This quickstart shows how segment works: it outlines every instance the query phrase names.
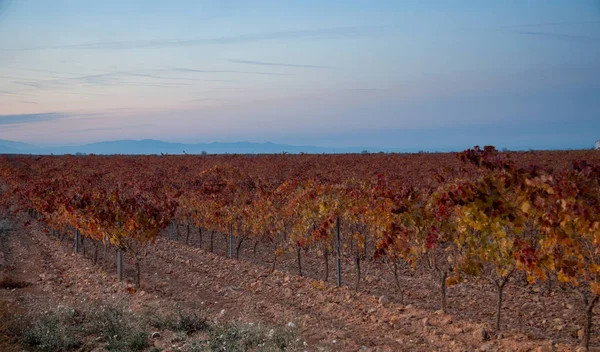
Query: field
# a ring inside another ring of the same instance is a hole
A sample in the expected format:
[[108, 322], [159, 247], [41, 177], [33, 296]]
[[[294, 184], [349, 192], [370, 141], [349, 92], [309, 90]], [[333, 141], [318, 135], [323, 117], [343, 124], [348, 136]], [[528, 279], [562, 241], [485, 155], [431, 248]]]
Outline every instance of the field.
[[[78, 331], [64, 350], [224, 350], [307, 350], [311, 351], [486, 350], [571, 350], [599, 346], [597, 311], [599, 273], [596, 269], [598, 241], [598, 169], [600, 154], [595, 151], [503, 152], [476, 149], [460, 154], [414, 154], [214, 156], [0, 156], [2, 192], [0, 278], [5, 289], [0, 292], [0, 312], [5, 322], [0, 348], [20, 350], [19, 343], [43, 351], [42, 338], [33, 339], [18, 329], [22, 317], [31, 325], [59, 305], [90, 316], [92, 307], [107, 305], [137, 324], [121, 328], [134, 331], [122, 339], [110, 339], [97, 329]], [[119, 275], [115, 258], [123, 255], [123, 273]], [[341, 269], [341, 287], [338, 287], [338, 262]], [[58, 337], [69, 329], [52, 332]]]

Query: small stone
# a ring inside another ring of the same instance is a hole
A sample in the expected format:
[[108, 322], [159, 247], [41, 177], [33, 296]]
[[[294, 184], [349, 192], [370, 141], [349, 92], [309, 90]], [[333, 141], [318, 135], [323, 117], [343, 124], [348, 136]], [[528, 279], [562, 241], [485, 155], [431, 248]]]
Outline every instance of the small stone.
[[581, 339], [582, 341], [584, 336], [585, 332], [584, 334], [584, 329], [579, 329], [577, 332], [578, 339], [581, 341]]
[[453, 321], [451, 316], [448, 316], [444, 317], [441, 321], [441, 322], [443, 325], [447, 325], [452, 324]]
[[488, 332], [483, 328], [478, 328], [473, 331], [473, 337], [476, 341], [481, 342], [487, 341], [489, 338]]

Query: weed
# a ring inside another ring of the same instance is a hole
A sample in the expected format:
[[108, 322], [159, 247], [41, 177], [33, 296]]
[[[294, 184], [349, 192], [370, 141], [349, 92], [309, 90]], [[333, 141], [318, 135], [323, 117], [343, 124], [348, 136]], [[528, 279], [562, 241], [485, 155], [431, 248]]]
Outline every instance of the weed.
[[158, 317], [153, 320], [151, 325], [152, 325], [159, 329], [168, 329], [177, 332], [184, 332], [189, 335], [198, 332], [206, 330], [209, 326], [206, 319], [200, 316], [195, 312], [187, 312], [183, 310], [179, 310], [176, 316]]
[[207, 342], [208, 347], [212, 350], [243, 351], [256, 349], [262, 351], [291, 351], [300, 350], [300, 340], [294, 330], [282, 327], [271, 328], [269, 329], [259, 325], [245, 324], [225, 324], [214, 327], [210, 332]]
[[35, 315], [27, 316], [13, 321], [9, 328], [9, 333], [20, 340], [24, 344], [33, 348], [37, 351], [67, 351], [80, 348], [89, 337], [95, 337], [97, 341], [106, 343], [105, 348], [110, 351], [141, 351], [149, 346], [146, 334], [146, 322], [123, 309], [117, 306], [97, 305], [92, 305], [81, 311], [68, 307], [62, 307]]

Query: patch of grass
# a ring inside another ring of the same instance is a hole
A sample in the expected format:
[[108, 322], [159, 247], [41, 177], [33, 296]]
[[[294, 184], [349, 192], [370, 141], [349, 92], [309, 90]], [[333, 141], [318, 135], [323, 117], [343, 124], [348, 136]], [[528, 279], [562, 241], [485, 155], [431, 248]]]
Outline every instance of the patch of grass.
[[[191, 352], [208, 351], [264, 351], [268, 352], [283, 351], [304, 351], [302, 343], [295, 329], [282, 326], [271, 328], [260, 325], [233, 323], [209, 324], [206, 319], [193, 312], [180, 310], [171, 316], [151, 316], [152, 312], [137, 314], [120, 305], [89, 304], [80, 309], [60, 306], [55, 309], [41, 313], [9, 319], [7, 331], [29, 350], [38, 351], [86, 351], [99, 348], [109, 351], [127, 352], [148, 350], [151, 346], [148, 338], [151, 328], [170, 330], [177, 333], [184, 344], [183, 351]], [[155, 348], [151, 352], [161, 351]]]
[[174, 327], [174, 331], [183, 331], [189, 334], [206, 330], [209, 326], [206, 319], [196, 314], [195, 312], [191, 313], [185, 313], [181, 311], [178, 314], [178, 319], [176, 324]]
[[[283, 327], [267, 328], [259, 325], [245, 324], [224, 324], [213, 327], [210, 331], [207, 341], [205, 342], [206, 350], [218, 351], [240, 351], [257, 350], [269, 352], [273, 351], [294, 351], [303, 350], [299, 337], [295, 331], [289, 328]], [[197, 349], [197, 351], [202, 351], [202, 349]]]
[[209, 325], [206, 319], [200, 316], [195, 312], [188, 312], [181, 310], [174, 316], [155, 318], [150, 324], [159, 329], [168, 329], [177, 332], [184, 332], [189, 335], [206, 330], [209, 326]]
[[13, 322], [8, 330], [10, 334], [16, 337], [24, 344], [34, 348], [37, 351], [66, 351], [76, 349], [82, 346], [83, 342], [78, 335], [76, 326], [81, 320], [81, 316], [73, 309], [59, 306], [56, 310], [42, 313], [33, 317], [28, 317]]
[[27, 316], [13, 321], [8, 331], [23, 343], [37, 351], [68, 351], [82, 348], [91, 337], [97, 341], [105, 344], [106, 351], [140, 351], [150, 346], [147, 337], [145, 321], [120, 307], [101, 305], [92, 305], [83, 310], [79, 310], [69, 307], [62, 307], [39, 314]]
[[103, 341], [107, 342], [106, 349], [110, 351], [140, 351], [149, 346], [146, 330], [147, 326], [145, 319], [135, 316], [124, 308], [116, 306], [100, 305], [88, 313], [86, 321], [82, 326], [82, 330], [89, 335], [96, 336]]
[[[134, 333], [129, 334], [127, 338], [124, 342], [125, 342], [124, 346], [129, 348], [129, 350], [134, 351], [141, 351], [150, 346], [148, 341], [147, 334], [143, 331], [139, 331]], [[120, 348], [115, 351], [122, 351]]]

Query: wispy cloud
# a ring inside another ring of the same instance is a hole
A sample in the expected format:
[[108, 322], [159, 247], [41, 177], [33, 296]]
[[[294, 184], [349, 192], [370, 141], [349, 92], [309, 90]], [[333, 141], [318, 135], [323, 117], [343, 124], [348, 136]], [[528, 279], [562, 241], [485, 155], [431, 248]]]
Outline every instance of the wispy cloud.
[[[10, 82], [14, 84], [41, 90], [48, 89], [54, 89], [58, 87], [62, 87], [75, 84], [80, 84], [90, 86], [144, 86], [168, 88], [186, 87], [192, 84], [180, 81], [202, 81], [198, 79], [194, 79], [167, 77], [163, 77], [140, 73], [128, 72], [108, 72], [106, 73], [67, 77], [55, 79], [35, 80], [15, 80]], [[150, 79], [151, 81], [146, 82], [123, 80], [127, 77], [134, 77]], [[175, 81], [173, 82], [164, 82], [167, 80]]]
[[187, 78], [166, 77], [149, 74], [140, 73], [132, 72], [126, 72], [122, 74], [138, 77], [148, 78], [162, 80], [174, 80], [195, 81], [202, 81], [201, 79]]
[[17, 80], [22, 78], [23, 77], [14, 76], [0, 75], [0, 78], [7, 79], [17, 79]]
[[192, 99], [184, 101], [184, 103], [191, 102], [203, 102], [210, 101], [208, 102], [219, 101], [224, 101], [227, 99], [219, 98], [195, 98], [197, 99]]
[[124, 130], [134, 128], [140, 128], [150, 126], [146, 124], [132, 124], [130, 125], [125, 125], [117, 127], [96, 127], [80, 129], [72, 129], [68, 131], [73, 132], [82, 132], [101, 131], [109, 131]]
[[111, 50], [124, 50], [156, 47], [160, 48], [183, 47], [202, 45], [230, 44], [274, 40], [314, 40], [342, 38], [378, 34], [386, 27], [382, 26], [348, 26], [346, 27], [336, 27], [312, 29], [280, 31], [254, 34], [244, 34], [210, 38], [182, 40], [172, 39], [154, 40], [120, 41], [83, 43], [67, 45], [33, 47], [18, 49], [19, 50], [41, 50], [64, 49]]
[[215, 70], [193, 69], [189, 68], [171, 67], [166, 67], [170, 70], [181, 72], [204, 73], [235, 73], [240, 74], [259, 75], [282, 76], [288, 76], [295, 75], [289, 73], [267, 72], [241, 71], [235, 70]]
[[78, 76], [64, 77], [52, 79], [23, 79], [10, 82], [17, 85], [19, 85], [38, 89], [51, 88], [67, 85], [71, 83], [105, 84], [111, 82], [112, 73], [105, 73], [101, 74], [97, 74]]
[[11, 81], [11, 83], [18, 85], [34, 88], [39, 89], [43, 87], [44, 86], [43, 83], [38, 82], [34, 81]]
[[515, 25], [511, 25], [505, 26], [502, 28], [514, 28], [531, 27], [554, 26], [564, 26], [577, 25], [596, 24], [600, 24], [600, 21], [596, 20], [592, 20], [588, 21], [568, 21], [556, 22], [534, 23]]
[[16, 70], [21, 71], [25, 71], [39, 73], [49, 74], [63, 76], [70, 76], [74, 74], [75, 73], [56, 72], [58, 71], [51, 70], [37, 69], [26, 67], [16, 67], [12, 66], [14, 67], [8, 67], [11, 71], [15, 71]]
[[63, 119], [69, 117], [69, 115], [64, 113], [58, 113], [52, 112], [50, 113], [24, 114], [10, 115], [0, 115], [0, 125], [4, 125], [25, 124], [48, 121]]
[[385, 91], [385, 89], [377, 88], [348, 88], [343, 90], [350, 91]]
[[65, 91], [61, 90], [56, 93], [58, 93], [62, 95], [70, 95], [89, 96], [97, 96], [106, 97], [111, 96], [111, 94], [95, 93], [88, 92], [84, 92], [78, 91], [80, 92], [69, 91]]
[[[552, 36], [556, 38], [565, 39], [569, 36], [568, 34], [554, 33], [545, 31], [568, 29], [579, 26], [579, 27], [593, 25], [600, 25], [600, 20], [588, 20], [586, 21], [562, 21], [552, 22], [528, 23], [509, 25], [504, 25], [489, 27], [459, 27], [459, 29], [478, 32], [485, 31], [500, 31], [528, 35], [543, 35], [548, 37]], [[578, 37], [581, 35], [572, 35], [572, 38]], [[538, 28], [543, 30], [543, 32], [536, 31]], [[580, 36], [585, 38], [593, 38], [593, 37]], [[532, 31], [528, 29], [528, 28], [535, 29]]]
[[555, 39], [564, 40], [571, 42], [597, 43], [600, 43], [600, 37], [594, 37], [582, 35], [576, 35], [557, 33], [546, 32], [530, 31], [512, 31], [510, 32], [522, 35], [535, 36]]
[[285, 63], [278, 63], [258, 61], [244, 60], [230, 59], [229, 62], [233, 63], [253, 65], [264, 66], [276, 66], [281, 67], [304, 68], [311, 68], [320, 69], [331, 68], [330, 66], [316, 65], [293, 64]]
[[24, 92], [6, 91], [0, 91], [0, 96], [16, 96], [21, 97], [30, 96], [30, 94], [22, 93]]
[[[130, 71], [126, 72], [123, 72], [123, 74], [133, 76], [163, 80], [187, 81], [204, 82], [238, 82], [235, 80], [212, 79], [187, 78], [177, 77], [169, 77], [159, 76], [150, 74], [138, 73]], [[163, 69], [158, 71], [164, 71]]]

